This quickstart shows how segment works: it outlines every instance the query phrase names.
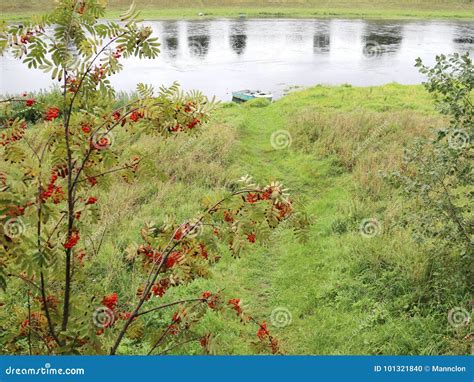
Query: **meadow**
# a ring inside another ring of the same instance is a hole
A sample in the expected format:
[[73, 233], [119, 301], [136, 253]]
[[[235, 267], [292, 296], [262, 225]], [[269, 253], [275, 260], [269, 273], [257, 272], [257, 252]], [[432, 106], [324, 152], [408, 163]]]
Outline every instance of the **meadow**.
[[[404, 146], [442, 126], [445, 120], [434, 111], [432, 99], [421, 86], [403, 86], [394, 84], [380, 87], [361, 88], [320, 86], [293, 93], [272, 104], [223, 105], [203, 135], [190, 146], [186, 141], [178, 142], [176, 148], [148, 146], [151, 156], [167, 163], [171, 181], [143, 188], [139, 183], [124, 195], [121, 185], [114, 194], [124, 197], [112, 203], [127, 206], [128, 215], [110, 227], [110, 237], [124, 236], [124, 241], [138, 239], [126, 232], [126, 227], [138, 227], [141, 221], [169, 214], [183, 219], [196, 208], [201, 195], [247, 173], [259, 180], [279, 180], [289, 187], [293, 195], [313, 220], [307, 241], [301, 243], [290, 228], [279, 230], [268, 244], [257, 248], [236, 261], [227, 256], [215, 269], [212, 279], [187, 286], [183, 294], [200, 290], [225, 288], [226, 293], [241, 296], [246, 306], [256, 317], [271, 322], [272, 312], [289, 311], [282, 328], [271, 326], [286, 354], [463, 354], [469, 352], [468, 328], [456, 329], [447, 324], [447, 311], [469, 300], [469, 292], [462, 283], [459, 268], [463, 262], [459, 254], [452, 253], [450, 258], [435, 260], [446, 273], [432, 275], [429, 270], [433, 265], [426, 248], [416, 243], [410, 231], [399, 227], [395, 220], [410, 204], [380, 177], [401, 166]], [[254, 328], [243, 329], [238, 323], [230, 324], [218, 316], [209, 314], [207, 324], [212, 331], [221, 333], [216, 340], [220, 354], [253, 354]], [[105, 279], [112, 285], [123, 284], [122, 293], [127, 293], [128, 274], [116, 256], [115, 267], [107, 271]], [[271, 144], [271, 135], [278, 130], [288, 131], [292, 141], [289, 147], [276, 151]], [[363, 220], [376, 218], [382, 227], [380, 233], [372, 237], [361, 236], [360, 225]], [[120, 252], [120, 243], [109, 242], [101, 255], [104, 272], [108, 259]], [[200, 351], [198, 346], [180, 349], [183, 354]], [[179, 210], [163, 210], [163, 206], [178, 206]]]
[[[103, 246], [86, 266], [92, 282], [114, 291], [125, 300], [132, 299], [142, 279], [127, 259], [127, 246], [140, 240], [139, 231], [144, 222], [163, 221], [166, 217], [182, 221], [199, 211], [202, 194], [215, 193], [240, 176], [250, 174], [258, 181], [278, 180], [288, 185], [299, 209], [310, 215], [311, 225], [306, 240], [301, 241], [290, 227], [279, 229], [265, 245], [258, 245], [236, 260], [223, 248], [223, 259], [213, 268], [211, 276], [174, 289], [172, 295], [160, 298], [163, 303], [205, 290], [225, 289], [227, 295], [240, 296], [246, 309], [261, 320], [272, 322], [275, 312], [283, 312], [283, 323], [271, 326], [284, 354], [463, 354], [469, 353], [468, 327], [455, 328], [447, 323], [447, 314], [451, 308], [465, 305], [470, 298], [462, 274], [463, 260], [459, 253], [452, 253], [444, 258], [432, 258], [427, 246], [416, 241], [411, 230], [396, 223], [403, 212], [410, 208], [411, 201], [402, 197], [382, 176], [402, 166], [403, 148], [422, 136], [428, 136], [447, 121], [434, 110], [432, 98], [422, 86], [391, 85], [359, 88], [349, 86], [331, 87], [320, 86], [294, 92], [271, 104], [257, 101], [241, 105], [230, 103], [222, 104], [214, 114], [210, 123], [197, 138], [175, 137], [171, 144], [141, 138], [127, 146], [130, 152], [138, 151], [166, 170], [153, 173], [152, 181], [145, 177], [130, 185], [118, 180], [113, 181], [110, 190], [99, 195], [103, 220], [97, 234]], [[253, 329], [212, 312], [204, 317], [203, 326], [217, 335], [214, 341], [216, 354], [260, 354]], [[121, 348], [121, 354], [141, 354], [149, 345], [140, 339], [147, 327], [164, 319], [158, 312], [137, 323]], [[361, 223], [368, 219], [376, 219], [379, 231], [368, 235], [361, 233]], [[272, 147], [272, 134], [282, 129], [288, 134], [282, 149]], [[200, 354], [199, 344], [192, 343], [172, 351], [177, 354]], [[6, 299], [13, 301], [21, 297], [13, 292]], [[52, 94], [44, 94], [37, 99], [51, 99]], [[444, 271], [432, 273], [433, 266]]]
[[[116, 93], [107, 79], [121, 69], [121, 59], [132, 56], [155, 59], [160, 51], [151, 29], [140, 25], [133, 11], [122, 17], [126, 24], [95, 25], [97, 14], [104, 15], [102, 4], [90, 3], [90, 7], [74, 2], [69, 10], [59, 9], [46, 22], [55, 25], [57, 38], [44, 37], [43, 29], [13, 25], [1, 49], [11, 48], [32, 67], [40, 66], [62, 84], [45, 92], [19, 94], [0, 101], [2, 122], [0, 176], [1, 257], [0, 262], [0, 338], [3, 354], [292, 354], [447, 355], [472, 352], [472, 147], [474, 73], [470, 56], [437, 57], [434, 70], [415, 63], [428, 82], [417, 86], [390, 84], [375, 87], [327, 86], [288, 89], [287, 95], [273, 102], [261, 98], [244, 103], [213, 103], [198, 92], [181, 93], [177, 85], [157, 91], [140, 83], [135, 94]], [[429, 2], [429, 10], [448, 17], [454, 9], [443, 2]], [[411, 3], [419, 16], [427, 15], [428, 1]], [[393, 17], [407, 3], [398, 3], [399, 8], [384, 8]], [[299, 3], [307, 17], [305, 5], [320, 6], [322, 1]], [[348, 16], [346, 2], [337, 2], [343, 15]], [[93, 38], [71, 26], [83, 25]], [[94, 55], [106, 36], [112, 40]], [[235, 181], [251, 176], [257, 184]], [[32, 2], [30, 11], [44, 3]]]

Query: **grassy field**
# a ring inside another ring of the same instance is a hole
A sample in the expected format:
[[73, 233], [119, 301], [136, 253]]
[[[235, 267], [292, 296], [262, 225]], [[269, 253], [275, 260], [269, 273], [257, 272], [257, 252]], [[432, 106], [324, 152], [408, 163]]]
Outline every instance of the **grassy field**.
[[[164, 0], [137, 0], [136, 4], [143, 10], [142, 15], [145, 19], [181, 19], [226, 17], [231, 18], [243, 15], [247, 17], [260, 17], [317, 18], [321, 17], [378, 18], [461, 18], [470, 19], [474, 18], [474, 2], [470, 0], [431, 0], [398, 0], [394, 1], [384, 0], [356, 0], [352, 1], [344, 0], [329, 1], [325, 0], [276, 1], [253, 0], [197, 1], [183, 0], [174, 1]], [[33, 0], [26, 2], [21, 2], [10, 0], [3, 0], [0, 5], [0, 17], [4, 20], [17, 20], [41, 12], [45, 12], [53, 6], [53, 0]], [[123, 10], [127, 9], [131, 1], [125, 0], [111, 0], [107, 17], [116, 19]]]
[[[116, 291], [122, 301], [132, 301], [144, 278], [139, 264], [131, 264], [126, 255], [128, 245], [141, 242], [140, 230], [145, 222], [159, 222], [168, 217], [175, 221], [184, 221], [199, 212], [202, 195], [217, 193], [230, 182], [250, 173], [261, 185], [277, 180], [288, 186], [298, 209], [307, 213], [312, 221], [307, 242], [300, 241], [289, 227], [279, 228], [268, 245], [256, 245], [239, 259], [233, 259], [227, 249], [223, 247], [222, 259], [213, 269], [211, 276], [173, 289], [158, 301], [164, 303], [211, 290], [225, 289], [226, 296], [242, 297], [245, 310], [261, 321], [267, 321], [285, 354], [381, 354], [402, 355], [469, 354], [469, 326], [454, 328], [447, 322], [447, 313], [451, 308], [467, 306], [470, 299], [464, 278], [465, 267], [461, 255], [455, 251], [439, 257], [432, 256], [429, 247], [415, 241], [409, 228], [398, 224], [399, 215], [411, 208], [411, 201], [402, 198], [381, 176], [402, 166], [403, 147], [447, 122], [434, 109], [433, 101], [422, 87], [391, 84], [380, 87], [320, 86], [292, 93], [273, 103], [251, 102], [241, 105], [231, 103], [221, 105], [210, 123], [195, 140], [182, 135], [166, 141], [141, 137], [125, 144], [124, 158], [136, 152], [157, 163], [157, 169], [143, 173], [134, 184], [124, 183], [119, 176], [111, 182], [110, 189], [96, 195], [101, 202], [102, 219], [95, 238], [103, 237], [101, 250], [88, 258], [84, 269], [94, 286], [104, 291]], [[254, 326], [242, 324], [213, 312], [207, 312], [203, 322], [204, 331], [213, 333], [216, 352], [220, 354], [259, 354]], [[119, 354], [144, 354], [151, 346], [142, 339], [143, 332], [166, 319], [168, 312], [158, 311], [137, 321], [119, 350]], [[380, 232], [371, 238], [361, 234], [360, 225], [366, 219], [377, 220]], [[23, 300], [22, 289], [11, 286], [4, 299], [5, 306], [13, 306]], [[172, 351], [177, 354], [202, 354], [199, 344], [190, 343]], [[284, 133], [287, 144], [276, 150], [271, 137], [276, 132]], [[276, 312], [286, 312], [284, 325], [272, 325], [272, 315]], [[55, 105], [54, 95], [37, 95], [39, 101]], [[121, 135], [116, 135], [116, 142], [121, 143]]]
[[[140, 231], [145, 222], [184, 221], [198, 214], [204, 195], [216, 196], [241, 176], [250, 175], [261, 185], [280, 180], [289, 189], [296, 210], [307, 213], [311, 222], [306, 240], [302, 240], [286, 222], [276, 229], [267, 243], [257, 243], [236, 260], [224, 242], [220, 248], [223, 257], [212, 269], [212, 274], [171, 289], [162, 297], [154, 296], [152, 303], [161, 304], [224, 289], [226, 297], [242, 298], [244, 310], [259, 322], [265, 321], [278, 340], [282, 354], [361, 354], [412, 355], [467, 354], [472, 350], [472, 328], [468, 325], [455, 325], [448, 321], [448, 311], [473, 305], [468, 282], [468, 255], [455, 246], [438, 251], [432, 250], [441, 240], [416, 237], [415, 225], [445, 225], [445, 220], [411, 222], [403, 217], [420, 214], [418, 201], [404, 197], [384, 176], [403, 167], [404, 148], [448, 125], [448, 120], [436, 111], [433, 100], [424, 87], [390, 84], [378, 87], [320, 86], [292, 92], [273, 103], [260, 99], [243, 104], [227, 103], [219, 105], [208, 125], [195, 137], [179, 134], [166, 139], [137, 134], [132, 137], [118, 127], [113, 141], [126, 158], [139, 153], [145, 164], [134, 182], [126, 183], [118, 172], [108, 174], [108, 186], [94, 192], [102, 219], [81, 237], [87, 254], [83, 270], [89, 284], [72, 283], [72, 295], [82, 295], [86, 288], [98, 296], [115, 291], [124, 307], [136, 299], [144, 278], [142, 266], [129, 252], [143, 242]], [[145, 17], [191, 17], [199, 11], [207, 14], [203, 17], [225, 16], [233, 17], [243, 12], [250, 16], [314, 17], [318, 16], [371, 17], [472, 17], [472, 2], [420, 1], [391, 3], [379, 0], [372, 7], [365, 1], [331, 3], [315, 0], [300, 3], [278, 2], [278, 8], [255, 2], [221, 2], [222, 7], [216, 8], [217, 2], [198, 3], [203, 7], [187, 7], [188, 2], [162, 2], [146, 2]], [[200, 328], [212, 334], [216, 354], [260, 354], [265, 351], [258, 343], [255, 328], [211, 310], [206, 312]], [[135, 320], [118, 350], [119, 354], [146, 354], [151, 347], [144, 334], [169, 323], [169, 311], [153, 310], [140, 319]], [[0, 297], [0, 320], [9, 323], [26, 312], [30, 305], [19, 280], [14, 280]], [[3, 16], [12, 19], [38, 11], [46, 3], [36, 0], [21, 10], [12, 2], [3, 2]], [[36, 105], [60, 105], [61, 94], [57, 90], [34, 95]], [[203, 354], [196, 340], [170, 350], [176, 354]], [[8, 351], [24, 354], [28, 351], [27, 339], [22, 337]], [[109, 17], [115, 17], [124, 3], [117, 0]], [[26, 130], [32, 139], [44, 123]], [[464, 190], [458, 188], [462, 205], [469, 206]], [[368, 222], [374, 226], [373, 235], [360, 228]], [[104, 349], [110, 348], [112, 337], [103, 335]], [[124, 105], [127, 101], [124, 94], [118, 96], [117, 103]], [[423, 182], [412, 187], [422, 189], [429, 186]], [[276, 313], [282, 313], [283, 323], [275, 319]]]
[[[88, 266], [105, 290], [116, 290], [119, 295], [131, 299], [141, 280], [122, 259], [129, 242], [139, 242], [139, 230], [144, 221], [159, 221], [166, 216], [184, 219], [195, 214], [202, 196], [245, 174], [251, 174], [260, 183], [278, 179], [289, 186], [292, 194], [312, 218], [309, 242], [299, 242], [290, 229], [282, 229], [267, 246], [259, 246], [236, 261], [227, 253], [214, 269], [213, 277], [173, 290], [172, 298], [225, 288], [227, 295], [241, 296], [247, 310], [259, 319], [271, 322], [271, 313], [282, 308], [291, 313], [291, 323], [281, 328], [270, 326], [281, 342], [283, 352], [291, 354], [464, 354], [468, 352], [467, 328], [455, 329], [447, 324], [446, 313], [452, 306], [463, 306], [468, 300], [468, 291], [455, 286], [460, 259], [455, 254], [441, 261], [444, 269], [452, 269], [451, 276], [433, 276], [427, 271], [433, 264], [426, 249], [414, 242], [409, 231], [398, 228], [394, 221], [402, 209], [408, 207], [378, 175], [378, 171], [389, 171], [400, 166], [403, 145], [443, 124], [442, 118], [434, 111], [431, 99], [421, 86], [388, 85], [383, 87], [357, 88], [345, 86], [331, 88], [319, 87], [293, 93], [270, 105], [254, 104], [224, 104], [201, 136], [191, 143], [178, 137], [171, 145], [141, 140], [131, 146], [130, 151], [139, 147], [143, 155], [158, 160], [168, 173], [128, 186], [118, 182], [100, 200], [109, 199], [104, 209], [106, 233], [102, 253]], [[219, 354], [255, 354], [255, 328], [226, 320], [210, 312], [205, 318], [205, 327], [216, 335], [215, 342]], [[151, 315], [135, 328], [136, 339], [124, 343], [119, 353], [141, 353], [149, 346], [140, 341], [140, 333], [162, 316]], [[368, 238], [360, 234], [359, 227], [362, 219], [376, 218], [383, 227], [379, 236]], [[291, 138], [291, 146], [276, 151], [271, 144], [271, 134], [284, 129]], [[185, 354], [201, 353], [198, 345], [190, 344], [176, 351]]]

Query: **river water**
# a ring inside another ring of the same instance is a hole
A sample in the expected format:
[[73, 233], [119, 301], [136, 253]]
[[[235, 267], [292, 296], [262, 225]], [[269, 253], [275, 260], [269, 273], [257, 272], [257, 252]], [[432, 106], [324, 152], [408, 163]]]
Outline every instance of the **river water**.
[[[414, 66], [415, 58], [420, 57], [427, 63], [433, 63], [436, 54], [468, 51], [474, 54], [474, 22], [458, 21], [382, 21], [331, 19], [325, 20], [277, 19], [247, 19], [233, 20], [224, 19], [207, 21], [150, 21], [145, 23], [151, 26], [160, 39], [162, 52], [157, 60], [128, 59], [122, 72], [111, 79], [117, 90], [132, 91], [138, 82], [150, 83], [156, 86], [169, 85], [176, 79], [185, 90], [198, 89], [210, 96], [216, 95], [220, 100], [230, 100], [232, 91], [249, 88], [271, 91], [278, 99], [289, 87], [348, 83], [356, 86], [375, 85], [397, 82], [403, 84], [419, 84], [423, 79]], [[39, 70], [29, 70], [22, 64], [8, 56], [0, 57], [0, 93], [7, 94], [50, 88], [51, 84], [50, 77]]]

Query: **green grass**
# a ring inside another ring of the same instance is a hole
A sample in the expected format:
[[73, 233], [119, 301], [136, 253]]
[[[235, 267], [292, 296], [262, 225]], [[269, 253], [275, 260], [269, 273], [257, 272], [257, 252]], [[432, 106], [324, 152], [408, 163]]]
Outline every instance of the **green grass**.
[[[280, 341], [283, 352], [291, 354], [458, 354], [468, 352], [468, 342], [462, 339], [467, 332], [453, 330], [446, 322], [447, 309], [464, 303], [468, 298], [465, 290], [445, 285], [436, 288], [426, 280], [427, 252], [413, 241], [408, 231], [397, 228], [393, 223], [402, 202], [376, 175], [379, 169], [396, 168], [403, 144], [444, 121], [435, 112], [430, 98], [421, 86], [393, 85], [363, 88], [320, 86], [291, 94], [268, 106], [249, 103], [244, 105], [224, 104], [204, 135], [190, 146], [182, 139], [170, 145], [138, 142], [144, 154], [159, 158], [161, 166], [169, 169], [170, 180], [140, 183], [126, 190], [117, 183], [108, 195], [115, 195], [109, 201], [111, 209], [118, 204], [124, 206], [119, 219], [110, 222], [107, 241], [98, 260], [92, 265], [103, 281], [104, 290], [117, 290], [118, 295], [132, 297], [139, 280], [125, 268], [119, 255], [128, 241], [139, 241], [139, 229], [145, 220], [161, 220], [166, 214], [181, 219], [195, 215], [202, 195], [222, 187], [228, 181], [249, 173], [259, 182], [282, 181], [313, 219], [308, 242], [299, 242], [290, 229], [279, 230], [267, 247], [256, 246], [254, 250], [234, 261], [224, 249], [224, 258], [214, 269], [212, 278], [198, 281], [173, 290], [172, 299], [207, 290], [225, 289], [226, 296], [241, 296], [248, 311], [257, 318], [270, 323], [272, 311], [282, 307], [291, 313], [292, 323], [282, 328], [269, 326]], [[219, 354], [252, 354], [261, 352], [255, 345], [255, 328], [209, 313], [204, 320], [205, 327], [216, 335], [215, 342]], [[352, 128], [375, 130], [371, 120], [389, 120], [388, 138], [372, 141], [349, 170], [345, 167], [342, 146], [355, 147], [367, 139], [367, 135], [353, 135]], [[377, 218], [383, 225], [383, 234], [372, 238], [363, 237], [359, 232], [359, 223], [365, 218]], [[272, 133], [281, 129], [288, 131], [293, 139], [291, 147], [276, 151], [270, 143]], [[321, 125], [308, 123], [310, 114], [315, 118], [328, 118], [339, 137], [338, 142]], [[121, 353], [140, 352], [144, 344], [139, 340], [124, 342]], [[321, 130], [317, 139], [310, 139], [300, 132], [316, 128]], [[188, 354], [199, 353], [199, 346], [191, 344], [177, 352]], [[162, 316], [149, 317], [148, 326]], [[340, 118], [346, 114], [354, 124]], [[367, 180], [366, 173], [374, 173], [374, 178]], [[342, 134], [347, 128], [351, 133], [346, 138]], [[359, 115], [365, 115], [367, 120], [360, 122]], [[372, 161], [374, 154], [378, 160], [376, 166]]]
[[[330, 17], [402, 19], [447, 18], [457, 18], [470, 19], [474, 18], [474, 3], [469, 0], [460, 0], [436, 1], [418, 0], [414, 1], [404, 0], [391, 1], [385, 0], [357, 0], [353, 1], [341, 0], [332, 1], [324, 0], [292, 1], [279, 1], [277, 6], [262, 0], [244, 1], [231, 0], [217, 1], [203, 1], [199, 2], [188, 0], [177, 1], [161, 0], [138, 0], [137, 5], [142, 11], [142, 17], [149, 20], [158, 19], [228, 18], [234, 18], [242, 15], [253, 18], [274, 17], [301, 18], [319, 18]], [[4, 0], [0, 6], [0, 18], [4, 20], [17, 20], [50, 9], [54, 3], [49, 0], [34, 0], [27, 3], [10, 0]], [[131, 3], [127, 0], [116, 0], [110, 2], [107, 14], [108, 18], [116, 19]]]
[[[467, 337], [470, 327], [452, 328], [447, 322], [447, 312], [453, 307], [466, 306], [470, 296], [461, 279], [463, 271], [458, 253], [450, 253], [441, 258], [432, 258], [428, 249], [414, 241], [409, 230], [397, 225], [397, 218], [402, 211], [410, 209], [410, 201], [404, 200], [378, 175], [380, 171], [388, 172], [399, 167], [404, 146], [444, 123], [423, 87], [392, 84], [378, 87], [320, 86], [292, 93], [269, 105], [256, 102], [222, 105], [199, 137], [191, 141], [184, 135], [166, 141], [143, 138], [129, 142], [123, 156], [136, 152], [158, 164], [131, 185], [112, 180], [110, 189], [98, 195], [104, 217], [98, 230], [98, 238], [106, 231], [99, 255], [88, 257], [85, 266], [93, 286], [104, 293], [117, 292], [121, 303], [135, 299], [135, 292], [144, 280], [140, 265], [125, 261], [127, 247], [132, 243], [141, 243], [140, 230], [146, 221], [159, 222], [169, 216], [180, 222], [200, 212], [200, 200], [206, 194], [217, 192], [228, 182], [250, 173], [260, 184], [278, 180], [288, 186], [298, 208], [307, 212], [312, 221], [307, 242], [301, 242], [290, 228], [279, 229], [266, 246], [256, 245], [239, 259], [233, 259], [226, 248], [222, 248], [222, 260], [213, 268], [211, 277], [169, 290], [163, 298], [150, 301], [151, 305], [198, 295], [203, 291], [225, 289], [225, 296], [242, 298], [245, 310], [259, 320], [266, 320], [285, 354], [468, 354], [470, 347]], [[213, 334], [217, 354], [260, 354], [263, 350], [256, 345], [256, 328], [209, 311], [203, 319], [203, 329]], [[119, 354], [143, 354], [150, 346], [142, 340], [141, 334], [157, 322], [164, 322], [171, 312], [159, 312], [145, 316], [132, 325], [132, 332], [119, 350]], [[377, 218], [382, 228], [379, 235], [369, 238], [360, 234], [359, 227], [362, 219]], [[291, 146], [277, 151], [271, 144], [271, 134], [283, 129], [292, 137]], [[282, 308], [291, 314], [291, 323], [283, 327], [272, 326], [271, 313]], [[173, 351], [179, 354], [201, 354], [199, 345], [192, 343]], [[9, 291], [5, 305], [14, 304], [22, 300], [20, 288]], [[117, 134], [115, 144], [120, 144], [121, 136]]]

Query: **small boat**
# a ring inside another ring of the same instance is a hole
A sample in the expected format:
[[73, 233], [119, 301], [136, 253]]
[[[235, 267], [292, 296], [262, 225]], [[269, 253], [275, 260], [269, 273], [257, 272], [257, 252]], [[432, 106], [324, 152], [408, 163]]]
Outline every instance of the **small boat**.
[[267, 99], [272, 102], [273, 94], [271, 93], [258, 90], [254, 91], [250, 90], [242, 90], [240, 91], [232, 92], [232, 96], [233, 96], [232, 100], [233, 102], [237, 102], [239, 103], [248, 101], [252, 99], [258, 98], [262, 98]]

